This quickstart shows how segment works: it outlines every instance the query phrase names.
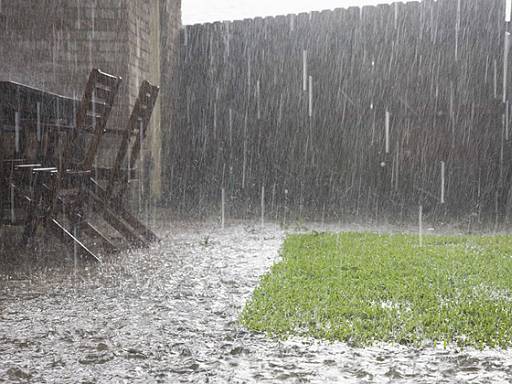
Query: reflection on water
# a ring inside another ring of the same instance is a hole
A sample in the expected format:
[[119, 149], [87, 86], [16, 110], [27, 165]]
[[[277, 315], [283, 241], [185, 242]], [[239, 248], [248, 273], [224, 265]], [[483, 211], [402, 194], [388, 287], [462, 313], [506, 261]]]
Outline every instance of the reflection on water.
[[173, 224], [171, 229], [161, 228], [159, 232], [164, 241], [150, 249], [124, 254], [97, 267], [90, 266], [75, 278], [70, 271], [40, 273], [28, 280], [9, 280], [0, 276], [0, 382], [77, 383], [178, 383], [241, 383], [272, 382], [295, 383], [360, 382], [481, 383], [507, 383], [512, 381], [512, 351], [459, 351], [427, 348], [423, 349], [384, 345], [361, 349], [352, 348], [340, 343], [330, 344], [312, 340], [270, 340], [263, 335], [248, 333], [236, 322], [244, 301], [249, 297], [260, 277], [278, 257], [278, 250], [284, 235], [283, 231], [269, 224], [262, 234], [259, 225], [240, 224], [228, 226], [222, 231], [218, 225]]

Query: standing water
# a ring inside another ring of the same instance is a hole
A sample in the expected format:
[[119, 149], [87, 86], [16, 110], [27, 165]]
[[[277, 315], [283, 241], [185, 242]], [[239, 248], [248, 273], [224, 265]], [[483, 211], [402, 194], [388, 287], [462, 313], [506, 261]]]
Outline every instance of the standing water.
[[[238, 319], [244, 303], [248, 299], [263, 273], [279, 260], [278, 251], [285, 233], [272, 224], [265, 225], [262, 236], [257, 224], [233, 224], [221, 231], [216, 224], [175, 224], [170, 232], [164, 222], [158, 235], [164, 240], [147, 251], [131, 252], [112, 257], [101, 264], [84, 268], [76, 281], [71, 274], [40, 271], [29, 276], [0, 277], [0, 380], [15, 381], [74, 383], [78, 382], [131, 383], [187, 382], [192, 383], [230, 382], [235, 383], [361, 383], [413, 382], [417, 383], [478, 382], [506, 383], [512, 376], [512, 352], [496, 350], [475, 351], [427, 347], [419, 348], [382, 344], [366, 348], [354, 348], [342, 343], [329, 343], [311, 339], [291, 338], [285, 341], [250, 332], [240, 326]], [[358, 230], [362, 229], [328, 226], [328, 230]], [[390, 231], [389, 227], [372, 229]]]

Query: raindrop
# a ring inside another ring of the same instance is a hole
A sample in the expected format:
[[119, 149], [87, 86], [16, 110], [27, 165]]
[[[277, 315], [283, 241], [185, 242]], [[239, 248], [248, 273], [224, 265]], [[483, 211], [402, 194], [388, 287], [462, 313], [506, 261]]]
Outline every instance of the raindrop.
[[221, 227], [224, 231], [225, 225], [225, 190], [223, 187], [221, 190]]
[[505, 32], [504, 47], [504, 54], [503, 75], [503, 98], [502, 100], [504, 104], [506, 102], [507, 94], [507, 80], [508, 64], [509, 44], [510, 34], [509, 32]]
[[261, 228], [263, 231], [264, 227], [264, 223], [265, 207], [265, 189], [264, 185], [262, 185], [261, 192]]
[[138, 196], [139, 212], [142, 212], [143, 206], [142, 198], [144, 191], [144, 176], [145, 178], [144, 171], [144, 150], [143, 121], [139, 118], [139, 141], [140, 145], [139, 156], [139, 169]]
[[458, 50], [459, 38], [460, 22], [461, 18], [460, 14], [461, 6], [461, 0], [457, 0], [457, 10], [456, 17], [455, 36], [455, 50], [454, 55], [455, 53], [455, 61], [459, 60], [458, 59]]
[[258, 120], [261, 118], [261, 114], [260, 97], [260, 81], [258, 78], [256, 86], [257, 109], [257, 118]]
[[128, 142], [126, 156], [126, 162], [127, 174], [128, 174], [127, 178], [127, 182], [129, 182], [131, 178], [131, 150], [130, 139], [127, 140], [129, 140]]
[[74, 238], [73, 245], [73, 252], [74, 268], [74, 272], [76, 278], [77, 267], [78, 265], [78, 246], [77, 242], [78, 238], [78, 224], [76, 223], [74, 223], [73, 228], [73, 234]]
[[398, 3], [394, 3], [394, 29], [396, 30], [398, 27]]
[[251, 85], [251, 64], [249, 52], [247, 54], [247, 75], [248, 89], [250, 89]]
[[509, 141], [509, 101], [507, 100], [505, 104], [505, 140]]
[[229, 141], [230, 149], [232, 146], [232, 137], [233, 119], [233, 113], [232, 108], [229, 108]]
[[20, 112], [15, 112], [15, 147], [16, 157], [19, 158], [20, 156]]
[[386, 109], [385, 114], [385, 152], [387, 155], [390, 151], [390, 140], [389, 142], [390, 136], [389, 138], [390, 132], [390, 116], [391, 116], [390, 112]]
[[244, 136], [243, 151], [243, 155], [242, 176], [242, 188], [245, 188], [246, 169], [247, 157], [247, 130], [248, 118], [247, 113], [246, 111], [244, 122]]
[[76, 27], [79, 31], [81, 28], [81, 21], [80, 4], [80, 0], [76, 0], [77, 10], [77, 14]]
[[40, 102], [36, 102], [36, 106], [37, 120], [36, 124], [37, 134], [37, 140], [39, 144], [41, 141], [41, 104]]
[[284, 200], [283, 217], [283, 225], [285, 228], [286, 224], [287, 207], [288, 205], [288, 189], [285, 189], [284, 191], [285, 197], [284, 195]]
[[442, 205], [443, 204], [445, 203], [445, 162], [443, 161], [440, 162], [441, 166], [441, 195], [440, 199]]
[[213, 109], [214, 116], [213, 119], [213, 137], [216, 138], [217, 128], [217, 102], [214, 102]]
[[303, 91], [306, 91], [307, 89], [307, 80], [308, 76], [307, 71], [307, 50], [303, 50]]
[[309, 77], [309, 95], [308, 114], [310, 118], [312, 117], [313, 109], [313, 79], [311, 75]]
[[398, 139], [396, 145], [395, 164], [394, 178], [395, 183], [394, 185], [395, 191], [398, 191], [399, 179], [399, 160], [400, 148], [399, 141]]
[[225, 21], [224, 23], [225, 29], [225, 51], [226, 57], [229, 57], [230, 53], [230, 23], [229, 21]]
[[422, 205], [419, 205], [418, 224], [418, 230], [419, 242], [419, 246], [422, 247], [423, 243], [423, 209]]
[[493, 94], [495, 99], [497, 99], [497, 62], [495, 58], [493, 61]]
[[14, 184], [11, 183], [10, 186], [10, 206], [11, 220], [11, 224], [13, 224], [14, 225], [16, 220], [15, 211], [15, 189]]

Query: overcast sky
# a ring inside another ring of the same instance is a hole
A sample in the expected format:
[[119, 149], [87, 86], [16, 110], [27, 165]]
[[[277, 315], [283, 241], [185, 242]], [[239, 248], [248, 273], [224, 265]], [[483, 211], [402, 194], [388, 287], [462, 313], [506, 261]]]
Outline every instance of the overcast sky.
[[228, 20], [236, 20], [246, 18], [252, 18], [258, 16], [271, 16], [325, 9], [343, 8], [351, 6], [376, 5], [376, 4], [390, 2], [386, 0], [182, 0], [182, 20], [184, 25], [208, 22]]

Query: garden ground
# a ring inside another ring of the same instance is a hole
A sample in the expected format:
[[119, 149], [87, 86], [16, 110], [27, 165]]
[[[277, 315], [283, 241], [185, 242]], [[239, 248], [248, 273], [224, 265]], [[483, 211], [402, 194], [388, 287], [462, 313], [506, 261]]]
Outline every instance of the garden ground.
[[512, 380], [512, 352], [498, 349], [480, 351], [472, 348], [460, 350], [455, 347], [442, 348], [403, 346], [380, 342], [370, 347], [359, 348], [338, 342], [330, 343], [308, 338], [293, 337], [285, 341], [246, 330], [239, 322], [244, 303], [248, 300], [263, 274], [279, 259], [279, 251], [286, 232], [270, 224], [262, 232], [258, 225], [232, 224], [222, 231], [217, 223], [203, 224], [164, 223], [157, 232], [164, 241], [148, 250], [123, 254], [100, 265], [79, 270], [75, 278], [72, 270], [49, 270], [1, 277], [0, 290], [0, 382], [30, 381], [41, 383], [59, 382], [64, 383], [165, 383], [270, 383], [403, 382], [430, 383], [479, 382], [506, 383]]

